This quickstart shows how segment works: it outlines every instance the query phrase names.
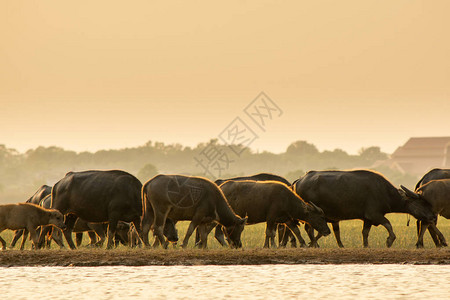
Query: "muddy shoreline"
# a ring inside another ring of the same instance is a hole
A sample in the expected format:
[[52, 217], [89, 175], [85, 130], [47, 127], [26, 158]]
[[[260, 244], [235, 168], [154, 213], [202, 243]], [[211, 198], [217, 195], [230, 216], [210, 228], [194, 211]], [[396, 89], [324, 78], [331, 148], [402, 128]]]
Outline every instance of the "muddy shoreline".
[[85, 249], [71, 251], [67, 250], [43, 250], [37, 251], [27, 250], [23, 251], [15, 250], [0, 251], [0, 267], [29, 266], [146, 266], [159, 265], [163, 266], [180, 265], [251, 265], [274, 264], [437, 264], [450, 265], [450, 249], [445, 249], [428, 249], [422, 250], [406, 249], [254, 249], [232, 250], [228, 249], [208, 250], [191, 249], [187, 250], [176, 249], [166, 250], [143, 249], [119, 250]]

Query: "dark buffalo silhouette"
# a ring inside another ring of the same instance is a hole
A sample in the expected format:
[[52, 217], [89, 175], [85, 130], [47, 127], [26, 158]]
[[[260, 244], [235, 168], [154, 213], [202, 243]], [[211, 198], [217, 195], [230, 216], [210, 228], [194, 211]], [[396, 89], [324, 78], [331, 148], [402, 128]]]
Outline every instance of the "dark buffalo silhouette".
[[269, 248], [269, 242], [272, 247], [275, 246], [274, 240], [277, 224], [286, 224], [299, 239], [301, 239], [298, 227], [295, 221], [300, 220], [309, 223], [314, 228], [324, 235], [331, 234], [322, 210], [314, 205], [305, 203], [302, 199], [285, 184], [275, 181], [227, 181], [220, 186], [230, 205], [237, 214], [242, 217], [248, 216], [247, 225], [266, 222], [266, 234], [264, 247]]
[[141, 192], [142, 184], [136, 177], [126, 172], [118, 170], [102, 171], [92, 170], [94, 171], [74, 172], [70, 172], [62, 179], [56, 183], [52, 190], [52, 207], [58, 210], [65, 215], [67, 228], [63, 233], [71, 249], [76, 249], [72, 239], [72, 233], [77, 217], [89, 222], [96, 223], [109, 223], [108, 234], [107, 249], [113, 248], [112, 247], [118, 221], [133, 222], [133, 223], [140, 237], [142, 237], [141, 224], [142, 209]]
[[[411, 214], [418, 219], [429, 221], [435, 220], [430, 206], [426, 201], [408, 196], [403, 190], [395, 188], [385, 177], [378, 173], [367, 170], [356, 170], [352, 171], [310, 171], [294, 183], [294, 189], [305, 201], [313, 203], [320, 207], [324, 212], [328, 222], [332, 223], [333, 230], [339, 247], [343, 247], [340, 237], [339, 226], [340, 220], [360, 219], [364, 221], [362, 234], [364, 247], [368, 247], [368, 237], [371, 226], [383, 225], [389, 233], [386, 243], [389, 248], [396, 238], [389, 220], [383, 215], [394, 212]], [[321, 235], [315, 238], [310, 232], [310, 236], [313, 245], [317, 246], [316, 241]]]
[[[225, 232], [228, 236], [231, 247], [241, 247], [240, 237], [246, 221], [235, 214], [229, 205], [224, 195], [217, 185], [205, 178], [192, 176], [174, 175], [157, 175], [144, 184], [142, 191], [142, 198], [146, 206], [145, 211], [149, 210], [149, 203], [154, 211], [154, 233], [164, 248], [167, 248], [167, 243], [164, 239], [163, 232], [163, 228], [167, 218], [177, 221], [184, 220], [191, 220], [191, 221], [182, 244], [183, 248], [187, 247], [189, 238], [197, 227], [202, 224], [210, 223], [215, 221], [225, 227]], [[207, 234], [204, 230], [201, 234], [201, 247], [206, 247]], [[144, 216], [142, 224], [144, 226], [150, 222], [150, 218]], [[143, 216], [150, 215], [146, 212]]]
[[[240, 181], [244, 180], [263, 181], [275, 181], [283, 183], [289, 186], [291, 185], [289, 181], [282, 177], [281, 176], [269, 173], [260, 173], [252, 175], [236, 177], [224, 179], [218, 179], [214, 182], [219, 186], [227, 181]], [[292, 231], [287, 229], [287, 227], [283, 224], [278, 224], [279, 242], [281, 244], [282, 239], [284, 247], [287, 243], [288, 239], [290, 239], [291, 245], [292, 247], [296, 247], [296, 239]], [[216, 240], [224, 247], [226, 243], [222, 229], [212, 222], [211, 225], [207, 225], [206, 230], [211, 230], [216, 226], [215, 235]], [[198, 229], [196, 231], [196, 246], [200, 241], [200, 237]], [[299, 241], [301, 246], [305, 246], [305, 243], [301, 235]], [[295, 224], [299, 225], [296, 221]], [[207, 228], [211, 226], [213, 228]], [[297, 232], [300, 234], [300, 231]]]
[[[450, 179], [450, 169], [443, 169], [435, 168], [430, 171], [423, 176], [417, 183], [415, 189], [418, 193], [419, 188], [424, 185], [433, 180], [446, 179]], [[435, 230], [436, 224], [433, 226], [425, 226], [428, 230], [437, 248], [438, 247], [444, 246], [438, 235], [438, 231]], [[418, 219], [416, 223], [418, 236], [420, 235], [420, 231], [423, 226], [422, 222]], [[415, 245], [420, 248], [424, 245], [419, 243], [419, 244]]]
[[[24, 203], [29, 203], [39, 205], [40, 202], [47, 196], [51, 194], [51, 191], [52, 187], [47, 185], [43, 185]], [[28, 231], [23, 229], [19, 230], [14, 231], [14, 236], [11, 242], [10, 246], [12, 249], [23, 234], [23, 239], [22, 241], [21, 248], [19, 249], [23, 250], [24, 244], [26, 239], [28, 235]]]
[[284, 178], [280, 176], [274, 174], [268, 173], [259, 173], [254, 175], [246, 176], [236, 177], [225, 179], [219, 179], [215, 180], [215, 183], [219, 186], [225, 182], [230, 180], [235, 181], [249, 180], [258, 181], [276, 181], [281, 182], [289, 186], [292, 184]]
[[439, 179], [437, 180], [432, 180], [422, 185], [416, 189], [415, 193], [403, 187], [405, 191], [409, 196], [424, 200], [431, 204], [432, 210], [436, 217], [435, 222], [428, 223], [422, 220], [418, 228], [418, 240], [415, 247], [423, 248], [423, 236], [427, 229], [428, 229], [435, 243], [436, 247], [448, 246], [444, 236], [437, 228], [437, 216], [440, 215], [450, 220], [450, 179]]
[[450, 179], [450, 169], [443, 169], [435, 168], [426, 173], [418, 182], [416, 185], [415, 190], [417, 190], [421, 186], [433, 180], [444, 179]]

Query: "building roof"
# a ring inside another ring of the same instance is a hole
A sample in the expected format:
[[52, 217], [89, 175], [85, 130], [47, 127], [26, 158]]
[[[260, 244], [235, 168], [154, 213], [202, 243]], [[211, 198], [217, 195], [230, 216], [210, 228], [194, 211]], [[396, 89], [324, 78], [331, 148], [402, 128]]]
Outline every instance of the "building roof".
[[422, 174], [432, 168], [439, 168], [446, 167], [450, 162], [449, 155], [450, 157], [450, 137], [412, 137], [405, 144], [397, 149], [391, 156], [391, 163], [394, 163], [403, 169], [405, 173]]

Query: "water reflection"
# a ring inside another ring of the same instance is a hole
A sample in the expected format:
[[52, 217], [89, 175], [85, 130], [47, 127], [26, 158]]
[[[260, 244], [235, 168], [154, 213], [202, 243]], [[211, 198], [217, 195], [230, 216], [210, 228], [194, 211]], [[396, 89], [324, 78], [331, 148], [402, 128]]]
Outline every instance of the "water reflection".
[[399, 298], [417, 299], [426, 297], [447, 298], [450, 290], [450, 266], [379, 265], [263, 265], [261, 266], [186, 266], [108, 267], [24, 267], [0, 268], [0, 285], [4, 299], [42, 297], [56, 299], [81, 298], [111, 299], [129, 297], [160, 299], [181, 299], [185, 298], [208, 299], [223, 299], [250, 298], [254, 299], [293, 298], [329, 298], [353, 299], [360, 296], [366, 299]]

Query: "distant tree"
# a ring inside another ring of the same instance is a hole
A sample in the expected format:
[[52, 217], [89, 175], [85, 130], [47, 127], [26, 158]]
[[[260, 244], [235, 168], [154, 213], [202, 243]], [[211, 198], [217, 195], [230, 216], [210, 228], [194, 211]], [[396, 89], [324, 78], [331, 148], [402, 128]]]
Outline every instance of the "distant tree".
[[286, 154], [293, 155], [304, 155], [313, 156], [319, 154], [319, 151], [316, 146], [305, 141], [296, 141], [288, 146], [287, 151], [286, 149]]
[[153, 164], [149, 163], [142, 168], [141, 168], [137, 174], [137, 178], [143, 183], [147, 181], [159, 173], [157, 169]]
[[372, 163], [379, 160], [385, 160], [388, 158], [388, 154], [387, 154], [381, 151], [380, 147], [374, 146], [366, 148], [361, 148], [359, 151], [359, 155], [362, 160], [368, 162]]

